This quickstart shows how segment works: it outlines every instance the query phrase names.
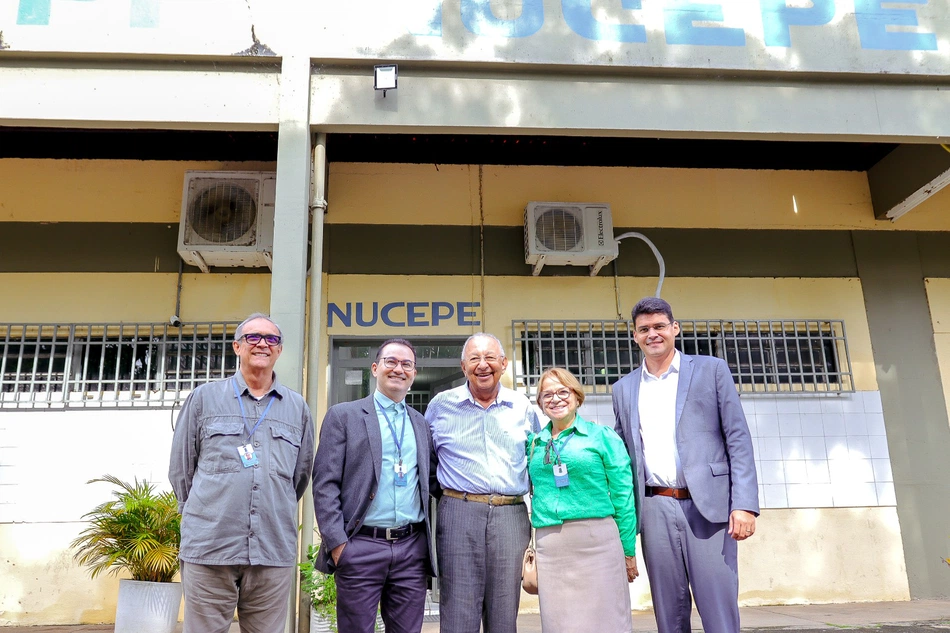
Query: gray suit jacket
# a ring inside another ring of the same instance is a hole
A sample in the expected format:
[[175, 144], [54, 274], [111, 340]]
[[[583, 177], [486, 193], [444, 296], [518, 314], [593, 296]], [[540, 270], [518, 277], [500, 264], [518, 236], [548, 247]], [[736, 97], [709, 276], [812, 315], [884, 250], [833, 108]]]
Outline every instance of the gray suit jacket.
[[[331, 406], [322, 423], [314, 463], [312, 485], [316, 519], [321, 536], [321, 543], [316, 565], [320, 571], [331, 574], [335, 567], [329, 552], [346, 541], [363, 525], [363, 520], [377, 491], [382, 464], [382, 438], [373, 395], [363, 399]], [[428, 424], [422, 414], [407, 405], [407, 410], [415, 437], [420, 495], [428, 534], [431, 534], [429, 513], [430, 475], [435, 473], [435, 458]], [[429, 538], [429, 573], [435, 575], [434, 539]]]
[[[758, 490], [751, 437], [728, 365], [721, 359], [708, 356], [689, 356], [682, 353], [676, 400], [676, 443], [688, 488], [695, 506], [708, 521], [718, 523], [727, 522], [731, 511], [737, 509], [759, 514]], [[639, 368], [613, 385], [613, 405], [616, 422], [615, 430], [624, 440], [631, 458], [636, 481], [638, 516], [642, 505], [646, 478], [644, 472], [638, 401], [641, 372]]]

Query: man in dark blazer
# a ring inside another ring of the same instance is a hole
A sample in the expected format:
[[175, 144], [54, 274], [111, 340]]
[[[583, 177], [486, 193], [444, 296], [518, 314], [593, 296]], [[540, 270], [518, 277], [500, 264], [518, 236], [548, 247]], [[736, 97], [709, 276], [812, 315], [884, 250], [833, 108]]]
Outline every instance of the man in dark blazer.
[[636, 340], [644, 356], [640, 367], [613, 385], [613, 404], [617, 431], [624, 440], [630, 453], [637, 494], [638, 523], [659, 633], [690, 633], [691, 589], [706, 633], [735, 633], [739, 632], [737, 542], [752, 536], [759, 511], [758, 490], [751, 438], [728, 365], [717, 357], [684, 355], [673, 346], [680, 328], [667, 301], [652, 297], [641, 300], [632, 311]]
[[409, 340], [389, 339], [379, 349], [371, 370], [378, 383], [374, 394], [357, 401], [335, 405], [329, 408], [322, 424], [313, 469], [313, 491], [315, 514], [322, 540], [315, 567], [336, 577], [339, 633], [372, 633], [379, 604], [387, 633], [418, 633], [422, 627], [428, 576], [434, 575], [434, 555], [430, 538], [428, 504], [434, 456], [428, 424], [421, 414], [404, 403], [415, 376], [415, 351]]

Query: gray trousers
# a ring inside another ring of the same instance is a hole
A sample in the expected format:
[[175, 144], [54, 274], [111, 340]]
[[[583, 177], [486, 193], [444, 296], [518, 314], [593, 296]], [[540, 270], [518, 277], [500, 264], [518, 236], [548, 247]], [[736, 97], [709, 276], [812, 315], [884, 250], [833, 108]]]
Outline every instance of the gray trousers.
[[690, 633], [691, 588], [705, 633], [739, 633], [737, 551], [737, 542], [728, 535], [728, 523], [711, 523], [702, 516], [691, 500], [679, 500], [662, 496], [644, 497], [642, 513], [642, 549], [650, 582], [653, 604], [659, 633]]
[[523, 556], [530, 538], [530, 525], [525, 504], [495, 506], [443, 496], [438, 503], [437, 541], [440, 579], [440, 633], [479, 633], [479, 625], [484, 624], [484, 633], [516, 633], [521, 591], [521, 572]]
[[283, 633], [290, 593], [294, 578], [295, 568], [241, 565], [201, 565], [182, 561], [180, 570], [185, 604], [183, 633], [227, 633], [237, 607], [241, 633]]

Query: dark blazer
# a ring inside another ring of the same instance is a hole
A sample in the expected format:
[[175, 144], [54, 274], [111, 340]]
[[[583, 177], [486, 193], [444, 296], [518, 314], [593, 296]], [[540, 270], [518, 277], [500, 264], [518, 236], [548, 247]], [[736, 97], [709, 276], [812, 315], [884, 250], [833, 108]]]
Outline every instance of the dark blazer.
[[[318, 570], [331, 574], [335, 567], [329, 552], [346, 541], [363, 525], [363, 520], [377, 491], [382, 464], [382, 438], [373, 395], [362, 399], [329, 407], [322, 424], [314, 462], [312, 485], [316, 521], [321, 535], [321, 543], [316, 563]], [[415, 436], [420, 497], [423, 505], [427, 534], [431, 535], [429, 511], [430, 473], [435, 473], [435, 454], [433, 450], [429, 426], [422, 414], [407, 405], [407, 411]], [[429, 537], [429, 574], [436, 575], [434, 539]]]
[[[715, 357], [682, 355], [676, 400], [676, 442], [688, 489], [696, 507], [708, 521], [718, 523], [728, 522], [731, 511], [737, 509], [759, 514], [758, 490], [751, 437], [730, 370], [723, 360]], [[613, 385], [613, 405], [616, 422], [615, 429], [625, 442], [632, 461], [636, 482], [638, 517], [641, 510], [646, 478], [644, 469], [638, 404], [642, 365]]]

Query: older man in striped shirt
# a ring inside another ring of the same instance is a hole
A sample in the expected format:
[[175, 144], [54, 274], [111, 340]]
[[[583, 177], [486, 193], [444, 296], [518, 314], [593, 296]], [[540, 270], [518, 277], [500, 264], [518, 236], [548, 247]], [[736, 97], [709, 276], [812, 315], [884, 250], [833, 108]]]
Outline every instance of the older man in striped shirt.
[[479, 332], [468, 339], [463, 348], [461, 364], [468, 383], [439, 394], [429, 403], [426, 413], [438, 459], [437, 477], [444, 494], [439, 502], [436, 540], [441, 580], [440, 625], [441, 633], [478, 633], [483, 622], [485, 633], [515, 633], [521, 592], [520, 583], [522, 557], [530, 537], [530, 525], [524, 498], [528, 491], [525, 446], [528, 435], [540, 429], [536, 411], [525, 396], [502, 386], [500, 380], [508, 365], [501, 342], [493, 335]]

